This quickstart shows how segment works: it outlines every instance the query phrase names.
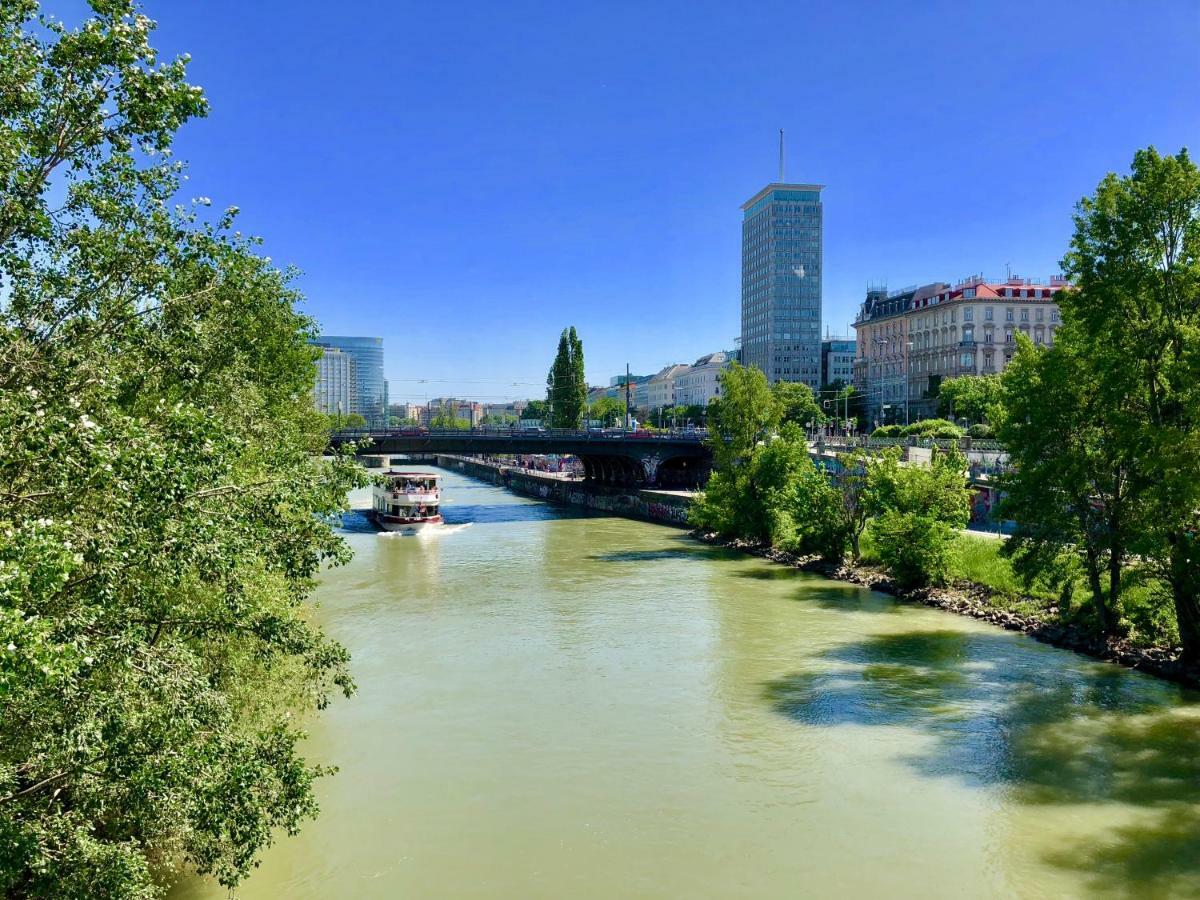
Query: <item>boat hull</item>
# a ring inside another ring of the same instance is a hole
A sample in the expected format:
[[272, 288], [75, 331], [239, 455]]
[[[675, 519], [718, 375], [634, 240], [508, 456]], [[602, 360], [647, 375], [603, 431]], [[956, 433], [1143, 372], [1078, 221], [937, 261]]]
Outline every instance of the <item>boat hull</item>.
[[415, 534], [439, 527], [443, 524], [443, 518], [439, 515], [419, 520], [413, 520], [374, 513], [373, 518], [375, 523], [381, 530], [405, 534]]

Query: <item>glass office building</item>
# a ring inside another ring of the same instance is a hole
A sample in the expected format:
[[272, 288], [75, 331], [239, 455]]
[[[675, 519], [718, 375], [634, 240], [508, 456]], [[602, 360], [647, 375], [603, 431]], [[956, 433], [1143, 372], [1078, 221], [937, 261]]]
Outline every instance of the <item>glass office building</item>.
[[328, 336], [324, 335], [310, 341], [316, 346], [335, 349], [353, 358], [355, 388], [349, 412], [361, 413], [371, 427], [387, 427], [387, 385], [383, 373], [383, 348], [382, 337]]
[[741, 364], [759, 367], [772, 383], [781, 380], [803, 382], [818, 390], [821, 382], [821, 328], [823, 250], [823, 185], [771, 183], [743, 204], [742, 249]]

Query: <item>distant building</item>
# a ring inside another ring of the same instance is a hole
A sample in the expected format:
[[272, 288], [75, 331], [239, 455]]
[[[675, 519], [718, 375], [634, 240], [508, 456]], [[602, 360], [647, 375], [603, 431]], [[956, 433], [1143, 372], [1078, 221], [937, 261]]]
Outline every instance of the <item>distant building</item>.
[[528, 405], [528, 401], [521, 400], [505, 403], [498, 403], [484, 404], [482, 408], [482, 415], [484, 420], [490, 419], [505, 420], [518, 420]]
[[425, 411], [425, 418], [421, 424], [426, 426], [430, 425], [432, 420], [442, 417], [452, 416], [457, 422], [473, 428], [481, 425], [484, 415], [484, 405], [476, 402], [451, 398], [436, 398], [429, 401]]
[[353, 359], [355, 387], [351, 402], [351, 411], [362, 415], [372, 427], [386, 427], [388, 407], [387, 385], [383, 373], [383, 344], [381, 337], [323, 336], [310, 340], [312, 344], [325, 349], [337, 350]]
[[856, 352], [856, 340], [851, 337], [827, 337], [821, 341], [821, 358], [822, 384], [827, 385], [839, 382], [848, 386], [853, 383], [853, 369]]
[[337, 348], [321, 347], [321, 355], [316, 362], [317, 370], [317, 378], [313, 388], [313, 398], [315, 407], [318, 411], [330, 415], [346, 415], [359, 412], [355, 361], [353, 357]]
[[636, 382], [651, 377], [647, 375], [622, 374], [610, 377], [609, 388], [625, 385], [627, 379], [631, 382]]
[[1061, 319], [1055, 295], [1072, 287], [1063, 277], [1053, 277], [1048, 283], [1013, 277], [1000, 281], [973, 276], [952, 285], [941, 282], [889, 292], [880, 288], [869, 291], [856, 319], [857, 349], [854, 366], [854, 385], [863, 395], [868, 419], [872, 423], [903, 422], [937, 415], [937, 388], [945, 378], [1000, 373], [1012, 358], [1016, 332], [1024, 332], [1037, 345], [1052, 345]]
[[718, 376], [730, 365], [732, 354], [722, 351], [703, 356], [674, 377], [675, 405], [694, 405], [707, 406], [710, 400], [720, 396], [720, 388]]
[[677, 377], [687, 371], [689, 367], [684, 364], [674, 364], [665, 367], [646, 380], [645, 385], [646, 404], [642, 408], [648, 410], [657, 410], [666, 408], [676, 405], [675, 381]]
[[741, 332], [740, 358], [743, 365], [759, 367], [772, 383], [782, 380], [807, 383], [816, 392], [821, 382], [821, 326], [823, 255], [823, 185], [770, 183], [743, 204], [742, 245]]

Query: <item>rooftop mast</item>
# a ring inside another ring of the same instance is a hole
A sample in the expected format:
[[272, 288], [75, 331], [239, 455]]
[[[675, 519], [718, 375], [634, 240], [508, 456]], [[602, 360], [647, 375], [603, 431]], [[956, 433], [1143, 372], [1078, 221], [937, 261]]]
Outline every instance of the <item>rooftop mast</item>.
[[778, 181], [783, 184], [785, 180], [784, 153], [784, 130], [780, 128], [779, 135], [779, 174]]

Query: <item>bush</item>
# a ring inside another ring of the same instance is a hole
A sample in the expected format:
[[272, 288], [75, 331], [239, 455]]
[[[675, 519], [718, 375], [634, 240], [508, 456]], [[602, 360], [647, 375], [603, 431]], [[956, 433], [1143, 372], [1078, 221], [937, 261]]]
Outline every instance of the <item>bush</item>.
[[955, 532], [950, 525], [933, 517], [919, 513], [888, 510], [871, 522], [870, 532], [876, 553], [892, 578], [902, 587], [913, 587], [943, 583], [949, 571]]
[[967, 435], [972, 438], [983, 439], [990, 439], [994, 437], [994, 431], [992, 427], [985, 423], [978, 423], [971, 426], [967, 431]]
[[963, 430], [952, 422], [944, 419], [929, 419], [913, 423], [900, 429], [899, 434], [906, 437], [936, 438], [943, 439], [960, 439], [963, 435]]
[[901, 436], [902, 426], [892, 424], [881, 426], [877, 428], [871, 433], [871, 437], [880, 438], [892, 438]]

